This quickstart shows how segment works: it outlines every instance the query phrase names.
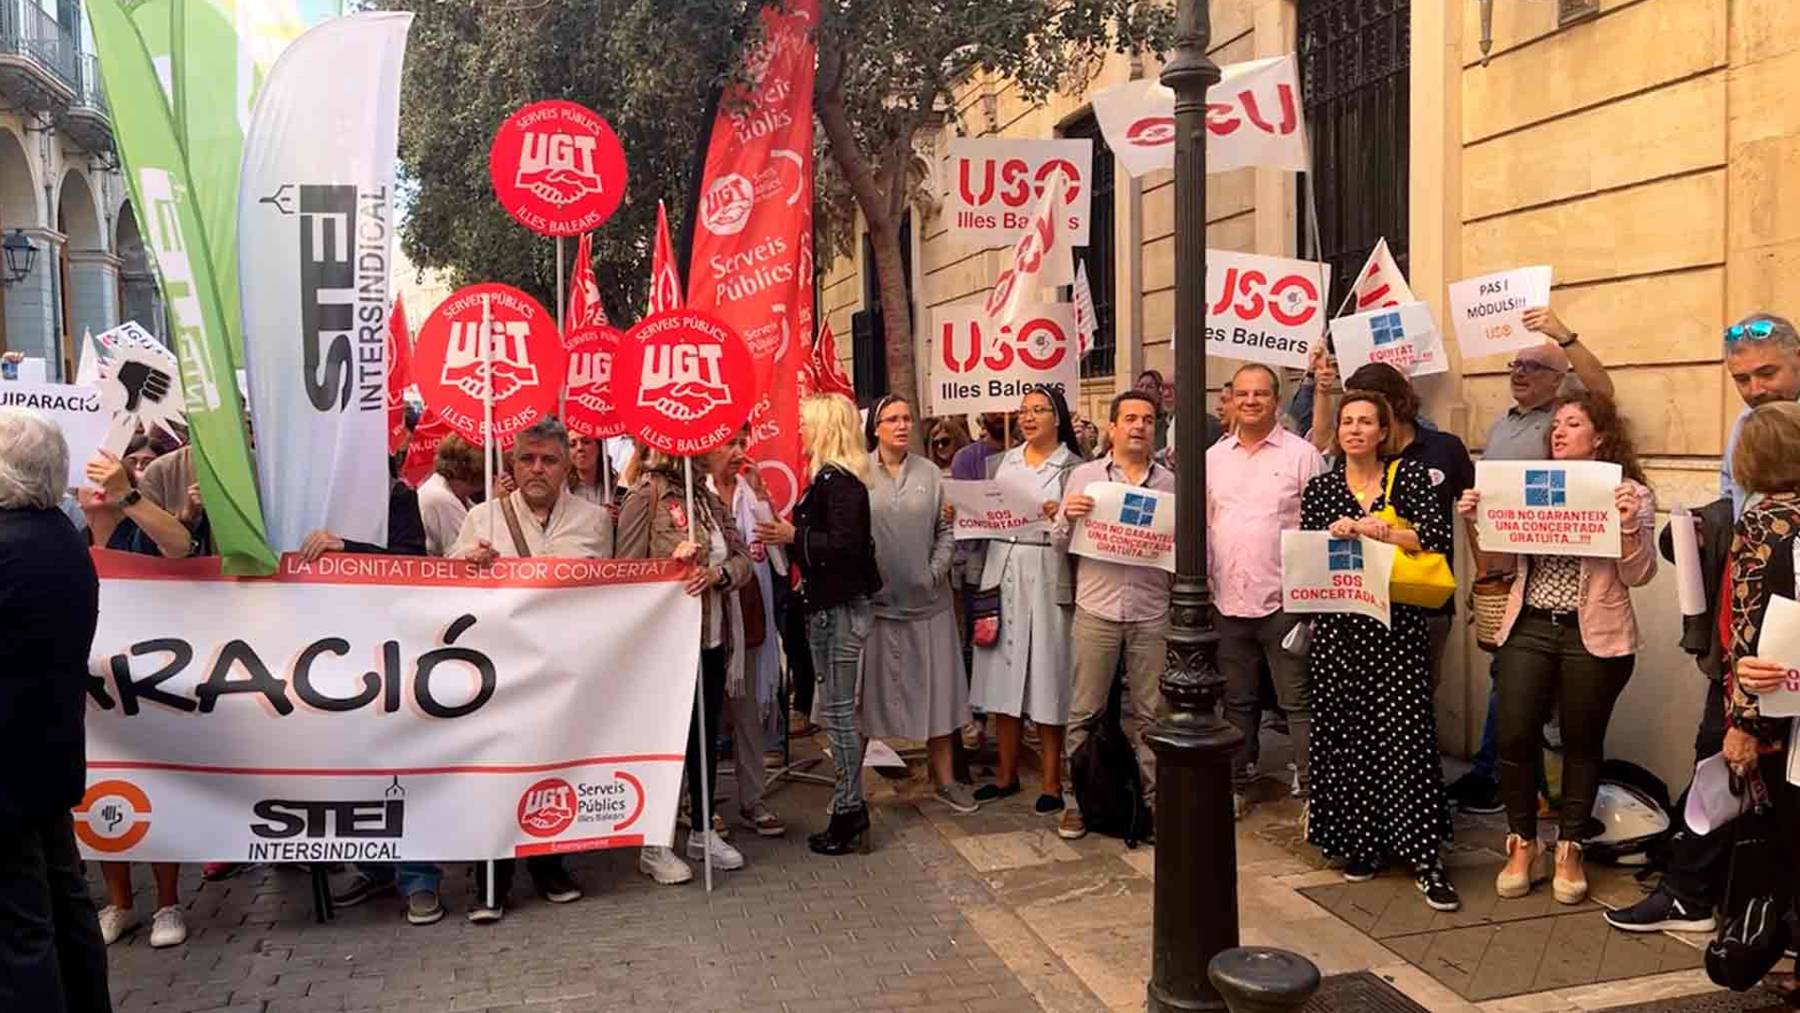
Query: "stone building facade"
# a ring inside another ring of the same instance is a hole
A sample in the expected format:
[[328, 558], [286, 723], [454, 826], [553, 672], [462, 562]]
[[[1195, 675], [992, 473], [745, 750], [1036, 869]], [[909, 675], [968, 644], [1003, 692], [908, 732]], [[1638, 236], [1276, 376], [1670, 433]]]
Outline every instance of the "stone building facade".
[[[1791, 83], [1800, 71], [1800, 4], [1779, 0], [1212, 0], [1213, 57], [1220, 64], [1298, 51], [1316, 170], [1307, 176], [1249, 168], [1208, 177], [1209, 246], [1298, 257], [1315, 253], [1333, 264], [1335, 293], [1385, 234], [1419, 295], [1443, 323], [1449, 282], [1537, 262], [1554, 266], [1556, 310], [1610, 368], [1663, 508], [1714, 499], [1718, 458], [1740, 401], [1721, 365], [1721, 328], [1753, 309], [1800, 315], [1800, 106]], [[1103, 361], [1089, 361], [1082, 409], [1094, 415], [1143, 368], [1172, 365], [1173, 195], [1168, 172], [1133, 180], [1116, 164], [1097, 170], [1095, 198], [1108, 200], [1108, 238], [1085, 251], [1101, 302]], [[1703, 684], [1674, 641], [1679, 626], [1670, 567], [1635, 597], [1645, 637], [1636, 678], [1621, 701], [1608, 748], [1683, 782]], [[1097, 136], [1084, 92], [1028, 105], [1008, 81], [972, 81], [960, 93], [955, 119], [917, 145], [922, 164], [941, 195], [945, 144], [956, 133], [1022, 137]], [[932, 206], [918, 206], [908, 235], [917, 361], [929, 361], [931, 308], [980, 299], [998, 270], [1004, 251], [971, 249], [951, 240]], [[1479, 450], [1490, 424], [1509, 404], [1503, 357], [1463, 360], [1451, 342], [1452, 371], [1420, 382], [1430, 416]], [[1439, 698], [1441, 736], [1450, 751], [1472, 750], [1487, 698], [1487, 656], [1463, 645]], [[820, 306], [847, 355], [859, 352], [854, 315], [872, 302], [871, 265], [866, 254], [829, 264], [820, 277]], [[1157, 71], [1116, 56], [1099, 69], [1087, 91]], [[1215, 361], [1209, 379], [1217, 386], [1235, 364]]]

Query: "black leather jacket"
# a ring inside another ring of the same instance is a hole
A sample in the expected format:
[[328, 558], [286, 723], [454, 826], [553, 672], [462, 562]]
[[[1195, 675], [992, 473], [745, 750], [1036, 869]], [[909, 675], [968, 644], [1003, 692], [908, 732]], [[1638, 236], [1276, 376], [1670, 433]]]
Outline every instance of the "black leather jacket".
[[792, 556], [800, 565], [803, 578], [802, 593], [807, 612], [821, 611], [873, 593], [881, 587], [871, 534], [871, 517], [868, 490], [856, 476], [834, 466], [827, 466], [815, 476], [793, 513], [795, 531]]

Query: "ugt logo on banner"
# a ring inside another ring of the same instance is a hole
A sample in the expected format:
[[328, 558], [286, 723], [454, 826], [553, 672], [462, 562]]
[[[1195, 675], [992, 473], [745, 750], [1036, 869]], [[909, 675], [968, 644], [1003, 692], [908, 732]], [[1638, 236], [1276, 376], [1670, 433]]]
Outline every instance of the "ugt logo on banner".
[[936, 347], [930, 371], [932, 414], [1014, 410], [1026, 391], [1041, 384], [1056, 387], [1068, 398], [1080, 383], [1077, 335], [1072, 303], [1023, 305], [1017, 323], [993, 324], [980, 306], [952, 306], [938, 309], [934, 323]]
[[612, 377], [614, 360], [624, 336], [617, 329], [604, 325], [588, 325], [577, 329], [569, 335], [564, 396], [564, 420], [569, 430], [594, 439], [605, 439], [625, 432], [612, 395]]
[[1325, 302], [1329, 294], [1329, 270], [1325, 264], [1219, 250], [1208, 250], [1208, 354], [1277, 366], [1306, 368], [1308, 350], [1318, 343], [1325, 329]]
[[570, 236], [592, 231], [613, 215], [622, 200], [627, 180], [627, 167], [622, 146], [606, 119], [576, 103], [563, 100], [548, 100], [526, 105], [509, 116], [495, 135], [490, 148], [490, 178], [496, 197], [511, 216], [536, 233], [553, 236]]
[[[494, 436], [502, 448], [542, 416], [554, 413], [562, 386], [563, 357], [554, 320], [533, 298], [516, 289], [496, 282], [466, 287], [438, 306], [421, 329], [414, 352], [414, 376], [422, 398], [456, 433], [478, 446], [488, 443], [483, 429], [484, 401], [492, 387]], [[490, 345], [484, 355], [484, 336]]]
[[652, 315], [631, 328], [614, 359], [615, 401], [626, 430], [651, 447], [679, 456], [695, 456], [722, 445], [746, 422], [754, 402], [754, 363], [748, 348], [736, 333], [713, 318], [693, 310], [682, 309]]

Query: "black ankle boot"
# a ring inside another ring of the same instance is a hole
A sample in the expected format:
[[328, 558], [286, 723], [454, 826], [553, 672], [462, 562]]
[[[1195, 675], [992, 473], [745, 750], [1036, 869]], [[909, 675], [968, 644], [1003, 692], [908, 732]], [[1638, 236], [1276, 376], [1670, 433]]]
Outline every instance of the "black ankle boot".
[[834, 856], [847, 854], [853, 850], [869, 851], [870, 838], [869, 834], [870, 822], [866, 805], [852, 810], [832, 813], [829, 825], [825, 831], [809, 836], [809, 848], [815, 853]]

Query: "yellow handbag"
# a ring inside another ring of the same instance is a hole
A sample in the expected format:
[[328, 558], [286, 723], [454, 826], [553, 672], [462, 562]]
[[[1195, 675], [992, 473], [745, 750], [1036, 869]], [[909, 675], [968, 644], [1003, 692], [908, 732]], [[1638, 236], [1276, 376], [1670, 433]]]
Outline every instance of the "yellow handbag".
[[[1448, 602], [1455, 593], [1456, 582], [1445, 553], [1425, 551], [1412, 552], [1400, 549], [1395, 553], [1390, 586], [1390, 596], [1393, 603], [1436, 609]], [[1399, 516], [1393, 505], [1393, 487], [1400, 460], [1395, 458], [1388, 466], [1383, 508], [1370, 514], [1387, 522], [1392, 529], [1413, 530], [1413, 524]]]

